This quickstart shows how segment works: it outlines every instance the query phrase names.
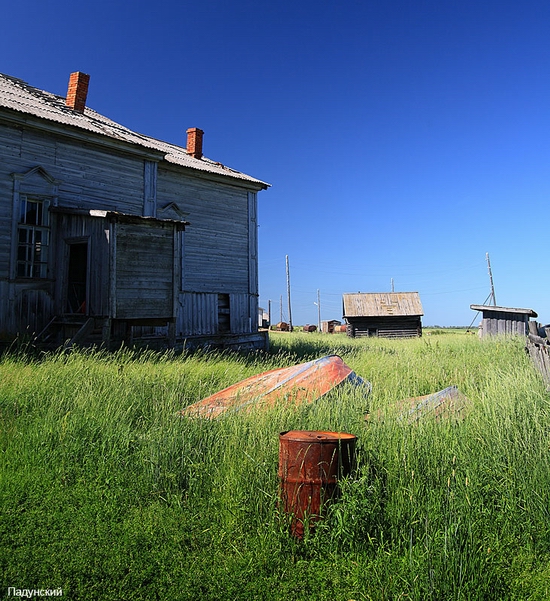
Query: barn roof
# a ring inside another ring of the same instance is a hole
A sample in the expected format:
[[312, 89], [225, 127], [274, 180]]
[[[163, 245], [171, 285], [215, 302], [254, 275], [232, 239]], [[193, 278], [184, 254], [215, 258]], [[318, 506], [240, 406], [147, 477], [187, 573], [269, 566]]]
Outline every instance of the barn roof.
[[477, 305], [472, 304], [470, 307], [473, 310], [483, 312], [484, 317], [486, 313], [488, 318], [493, 313], [498, 313], [521, 314], [526, 315], [530, 317], [538, 317], [538, 314], [534, 310], [526, 308], [513, 308], [497, 306]]
[[91, 133], [107, 139], [125, 143], [147, 150], [160, 153], [167, 162], [206, 173], [245, 181], [265, 189], [269, 184], [204, 157], [196, 158], [188, 154], [185, 148], [156, 139], [133, 131], [115, 122], [87, 107], [81, 112], [75, 111], [66, 105], [65, 98], [33, 87], [20, 79], [0, 73], [0, 108], [8, 109], [24, 116], [31, 116], [64, 126], [74, 127], [84, 133]]
[[423, 316], [423, 310], [418, 292], [400, 292], [396, 293], [348, 293], [343, 295], [343, 299], [344, 317], [376, 317], [399, 316]]

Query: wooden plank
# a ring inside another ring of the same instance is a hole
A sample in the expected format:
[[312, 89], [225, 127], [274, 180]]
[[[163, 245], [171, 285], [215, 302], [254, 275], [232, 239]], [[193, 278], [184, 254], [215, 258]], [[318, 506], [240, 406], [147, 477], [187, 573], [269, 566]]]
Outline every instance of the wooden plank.
[[529, 355], [534, 365], [541, 375], [544, 381], [550, 389], [550, 350], [549, 341], [533, 334], [529, 334], [526, 345]]
[[178, 336], [201, 335], [212, 335], [217, 333], [217, 294], [195, 293], [182, 293], [179, 297], [180, 310], [178, 314], [177, 327]]
[[187, 218], [191, 223], [185, 234], [185, 249], [183, 273], [183, 289], [192, 292], [246, 292], [250, 290], [249, 220], [248, 195], [247, 191], [235, 187], [189, 177], [182, 186], [181, 173], [160, 164], [159, 169], [157, 189], [157, 205], [161, 207], [175, 201], [178, 206], [184, 208]]
[[173, 317], [174, 305], [173, 297], [174, 291], [174, 226], [160, 225], [156, 223], [144, 222], [143, 224], [125, 223], [117, 223], [116, 295], [116, 316], [120, 319], [167, 317]]
[[156, 217], [157, 213], [157, 199], [156, 194], [158, 170], [158, 163], [153, 161], [146, 160], [144, 163], [144, 197], [143, 216], [149, 216]]

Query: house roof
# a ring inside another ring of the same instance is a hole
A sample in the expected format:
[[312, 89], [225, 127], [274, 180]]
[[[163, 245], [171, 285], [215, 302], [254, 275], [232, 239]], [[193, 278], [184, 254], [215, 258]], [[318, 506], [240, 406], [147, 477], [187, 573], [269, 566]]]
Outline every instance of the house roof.
[[489, 318], [492, 313], [498, 313], [521, 314], [526, 315], [532, 317], [538, 317], [538, 314], [534, 310], [526, 308], [512, 308], [497, 306], [477, 305], [473, 304], [469, 306], [471, 309], [476, 311], [483, 312], [484, 317], [486, 313]]
[[210, 174], [232, 178], [245, 181], [265, 189], [269, 184], [204, 157], [199, 159], [187, 154], [186, 149], [133, 131], [86, 107], [83, 114], [66, 106], [65, 98], [33, 87], [20, 79], [0, 73], [0, 108], [8, 109], [26, 116], [31, 116], [64, 126], [73, 127], [84, 132], [92, 133], [107, 139], [122, 142], [148, 150], [161, 153], [166, 161], [173, 164]]
[[377, 317], [400, 316], [423, 316], [423, 310], [418, 292], [401, 292], [397, 293], [349, 293], [343, 295], [343, 299], [344, 317]]

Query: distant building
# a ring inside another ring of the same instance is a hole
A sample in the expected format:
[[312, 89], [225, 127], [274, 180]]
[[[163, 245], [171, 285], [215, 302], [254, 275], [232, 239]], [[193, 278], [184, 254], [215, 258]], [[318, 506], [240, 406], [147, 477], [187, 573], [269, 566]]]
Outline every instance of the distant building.
[[497, 306], [477, 305], [471, 304], [471, 309], [482, 313], [482, 320], [479, 332], [480, 337], [500, 335], [516, 335], [527, 336], [529, 333], [529, 318], [538, 316], [536, 312], [531, 309], [519, 308], [510, 308]]
[[337, 326], [341, 325], [341, 321], [337, 320], [325, 320], [321, 322], [321, 331], [324, 333], [334, 333], [335, 326]]
[[343, 295], [343, 317], [348, 325], [347, 332], [349, 336], [354, 337], [374, 336], [388, 338], [401, 338], [420, 337], [422, 333], [421, 317], [423, 316], [423, 310], [418, 292], [400, 292], [398, 293], [359, 293]]
[[258, 324], [260, 328], [265, 329], [269, 328], [270, 325], [269, 320], [269, 314], [263, 308], [259, 307], [258, 312]]

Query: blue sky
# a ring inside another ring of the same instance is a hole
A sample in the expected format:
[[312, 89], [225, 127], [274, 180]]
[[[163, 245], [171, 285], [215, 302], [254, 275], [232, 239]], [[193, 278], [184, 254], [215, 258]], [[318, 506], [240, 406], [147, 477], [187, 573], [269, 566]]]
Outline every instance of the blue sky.
[[184, 146], [188, 126], [204, 129], [204, 155], [270, 183], [272, 187], [259, 195], [260, 304], [266, 308], [270, 299], [273, 321], [279, 320], [283, 296], [283, 318], [288, 319], [285, 256], [289, 257], [293, 324], [317, 323], [317, 289], [321, 297], [321, 319], [341, 319], [342, 293], [391, 291], [392, 279], [395, 291], [418, 291], [424, 307], [424, 325], [469, 325], [476, 315], [468, 306], [483, 303], [491, 292], [485, 254], [490, 254], [497, 304], [535, 309], [542, 323], [550, 323], [549, 233], [550, 153], [550, 2], [377, 0], [348, 2], [292, 1], [189, 2], [168, 0], [152, 5], [114, 0], [82, 3], [59, 0], [20, 0], [4, 9], [4, 25], [0, 39], [0, 71], [57, 94], [65, 95], [70, 72], [79, 70], [91, 74], [88, 106], [130, 128]]

